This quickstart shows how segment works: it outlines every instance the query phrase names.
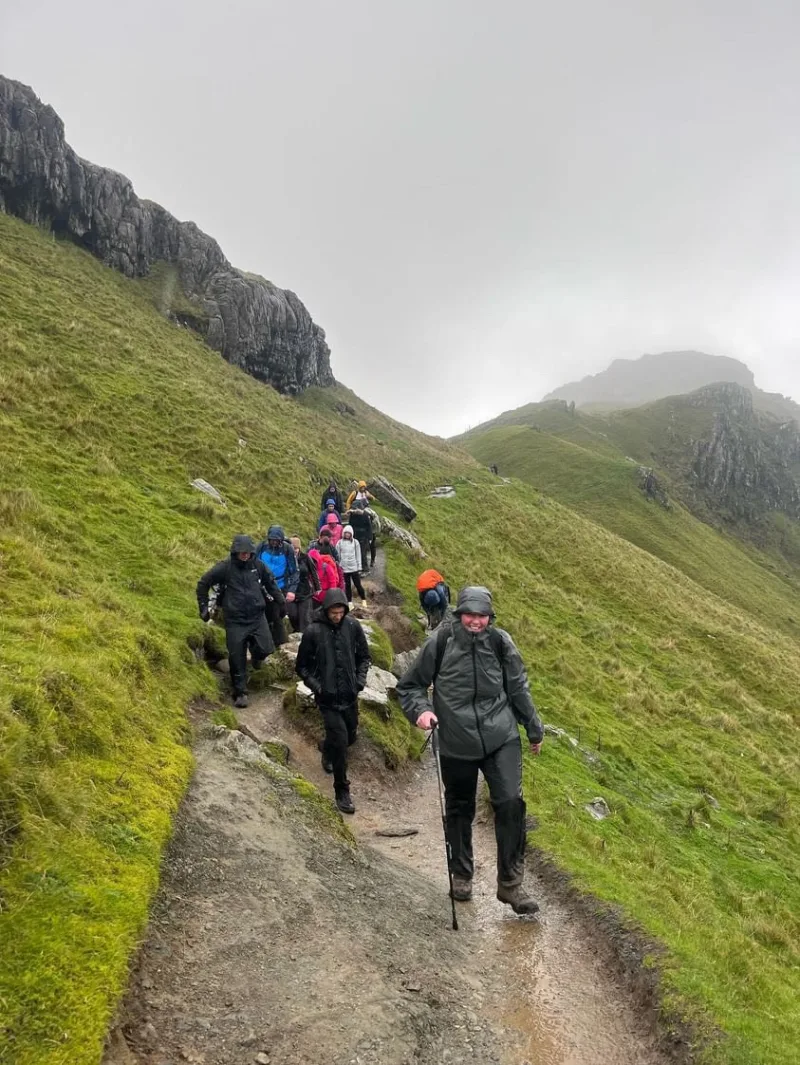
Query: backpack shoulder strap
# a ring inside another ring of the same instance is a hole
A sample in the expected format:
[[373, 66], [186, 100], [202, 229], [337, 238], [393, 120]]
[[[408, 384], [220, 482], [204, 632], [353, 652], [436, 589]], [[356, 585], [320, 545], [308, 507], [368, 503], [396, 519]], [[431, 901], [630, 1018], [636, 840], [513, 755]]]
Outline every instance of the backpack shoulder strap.
[[434, 685], [439, 673], [446, 649], [451, 633], [449, 627], [442, 626], [436, 635], [436, 650], [434, 670], [432, 681]]

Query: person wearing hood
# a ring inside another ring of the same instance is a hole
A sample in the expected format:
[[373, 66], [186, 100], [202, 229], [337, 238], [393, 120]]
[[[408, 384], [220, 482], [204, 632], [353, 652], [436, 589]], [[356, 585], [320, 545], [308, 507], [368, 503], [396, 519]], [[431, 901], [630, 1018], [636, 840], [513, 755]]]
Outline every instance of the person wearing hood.
[[[270, 525], [266, 537], [256, 548], [256, 556], [271, 572], [287, 603], [292, 603], [295, 598], [299, 582], [299, 576], [295, 554], [291, 544], [286, 540], [283, 528], [278, 525]], [[282, 620], [285, 615], [285, 609], [278, 609], [274, 603], [267, 608], [267, 616], [275, 645], [280, 646], [287, 641], [287, 634]]]
[[349, 494], [345, 504], [345, 511], [349, 511], [355, 502], [359, 502], [365, 507], [374, 499], [373, 495], [367, 491], [367, 483], [361, 479], [358, 483], [356, 488]]
[[347, 751], [356, 740], [358, 725], [358, 695], [364, 689], [371, 660], [366, 636], [359, 622], [350, 616], [346, 596], [340, 588], [327, 590], [321, 607], [301, 641], [296, 661], [296, 672], [313, 694], [324, 722], [325, 737], [321, 744], [322, 764], [325, 771], [333, 773], [336, 806], [345, 814], [355, 813], [347, 772]]
[[[397, 694], [407, 718], [423, 730], [438, 728], [445, 797], [447, 836], [452, 856], [453, 896], [458, 902], [471, 899], [473, 871], [472, 832], [479, 770], [484, 775], [493, 805], [497, 846], [497, 897], [519, 914], [533, 914], [540, 908], [524, 889], [525, 822], [526, 808], [522, 793], [522, 755], [519, 726], [524, 727], [532, 754], [540, 752], [544, 731], [530, 693], [525, 665], [509, 633], [493, 625], [494, 615], [491, 592], [487, 588], [474, 586], [461, 589], [453, 617], [445, 622], [425, 642], [415, 662], [398, 683]], [[433, 684], [432, 702], [428, 692]]]
[[344, 510], [343, 500], [343, 496], [336, 483], [335, 480], [331, 480], [321, 497], [321, 507], [324, 512], [329, 502], [333, 500], [335, 511], [341, 516]]
[[330, 497], [326, 502], [322, 512], [321, 512], [318, 523], [318, 529], [323, 527], [326, 523], [328, 518], [331, 514], [335, 516], [341, 522], [341, 513], [336, 507], [335, 501]]
[[267, 599], [271, 599], [281, 610], [284, 606], [284, 597], [271, 572], [255, 555], [255, 545], [249, 536], [237, 535], [232, 542], [229, 558], [218, 562], [201, 577], [197, 584], [196, 591], [199, 612], [203, 621], [209, 621], [209, 591], [216, 586], [219, 590], [217, 602], [222, 607], [235, 707], [242, 708], [247, 707], [247, 653], [249, 649], [253, 669], [257, 669], [275, 648], [266, 615]]
[[368, 560], [370, 556], [370, 544], [372, 537], [372, 524], [365, 505], [357, 500], [349, 512], [349, 523], [353, 529], [354, 536], [360, 545], [362, 565], [362, 571], [367, 574], [369, 570]]
[[337, 547], [342, 536], [343, 528], [338, 515], [334, 513], [327, 515], [324, 524], [321, 528], [326, 530], [330, 533], [332, 546]]
[[342, 538], [339, 543], [339, 559], [345, 582], [345, 592], [349, 607], [352, 608], [352, 587], [354, 586], [364, 605], [366, 605], [366, 598], [360, 575], [362, 564], [361, 547], [359, 543], [354, 537], [352, 526], [348, 524], [344, 528]]
[[326, 525], [321, 528], [317, 538], [310, 541], [308, 547], [309, 556], [312, 551], [319, 551], [322, 546], [326, 544], [330, 547], [332, 554], [338, 565], [339, 557], [338, 546], [332, 543], [332, 536], [330, 528]]

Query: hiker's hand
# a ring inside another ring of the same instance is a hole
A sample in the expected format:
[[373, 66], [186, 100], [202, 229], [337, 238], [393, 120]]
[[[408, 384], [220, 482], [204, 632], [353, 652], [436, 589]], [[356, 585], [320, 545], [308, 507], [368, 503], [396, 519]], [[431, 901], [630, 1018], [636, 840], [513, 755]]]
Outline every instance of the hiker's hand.
[[294, 592], [287, 592], [285, 598], [288, 603], [294, 602], [296, 597]]
[[435, 714], [431, 711], [424, 711], [417, 717], [416, 726], [421, 729], [428, 731], [438, 724], [438, 720]]
[[542, 741], [536, 743], [530, 742], [530, 750], [533, 755], [537, 756], [540, 754], [542, 747]]
[[200, 611], [200, 617], [203, 622], [207, 624], [210, 619], [210, 614], [209, 609], [205, 608]]

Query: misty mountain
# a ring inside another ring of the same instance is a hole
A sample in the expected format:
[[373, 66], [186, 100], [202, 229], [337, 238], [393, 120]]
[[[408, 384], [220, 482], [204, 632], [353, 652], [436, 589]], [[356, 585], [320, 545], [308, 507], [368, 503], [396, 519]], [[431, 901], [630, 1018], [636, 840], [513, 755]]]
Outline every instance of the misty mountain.
[[617, 359], [604, 371], [564, 385], [545, 396], [545, 400], [562, 400], [575, 403], [579, 407], [593, 406], [614, 409], [637, 406], [669, 396], [688, 393], [708, 385], [721, 382], [735, 383], [750, 389], [756, 389], [752, 371], [741, 361], [725, 356], [717, 356], [695, 351], [673, 351], [656, 354], [646, 354], [637, 359]]

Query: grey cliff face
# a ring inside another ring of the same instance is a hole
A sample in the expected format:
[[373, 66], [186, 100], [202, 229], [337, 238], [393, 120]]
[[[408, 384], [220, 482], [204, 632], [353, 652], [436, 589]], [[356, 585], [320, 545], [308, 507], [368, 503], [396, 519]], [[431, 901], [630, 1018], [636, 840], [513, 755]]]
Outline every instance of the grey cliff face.
[[155, 263], [163, 262], [174, 266], [189, 308], [175, 317], [201, 334], [208, 344], [232, 363], [284, 393], [294, 394], [312, 385], [328, 386], [334, 383], [325, 335], [297, 296], [266, 281], [238, 271], [226, 260], [218, 244], [191, 222], [180, 222], [156, 203], [138, 199], [127, 177], [80, 159], [65, 141], [63, 122], [51, 107], [44, 105], [28, 87], [0, 76], [0, 209], [33, 224], [50, 227], [55, 234], [68, 237], [129, 278], [147, 276]]

